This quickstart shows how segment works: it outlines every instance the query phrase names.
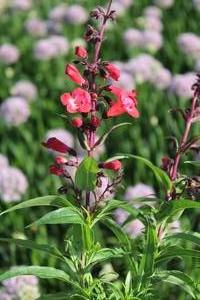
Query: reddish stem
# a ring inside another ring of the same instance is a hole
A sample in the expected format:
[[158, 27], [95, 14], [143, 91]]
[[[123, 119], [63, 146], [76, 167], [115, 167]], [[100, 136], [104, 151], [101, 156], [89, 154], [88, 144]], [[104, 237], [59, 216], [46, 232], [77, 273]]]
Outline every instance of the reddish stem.
[[189, 115], [187, 117], [185, 125], [185, 129], [182, 137], [181, 140], [179, 148], [175, 156], [174, 162], [171, 169], [170, 173], [170, 177], [173, 182], [177, 177], [178, 169], [181, 157], [180, 147], [181, 149], [187, 141], [190, 131], [192, 123], [192, 119], [193, 119], [196, 106], [197, 99], [195, 96], [192, 100], [192, 103]]

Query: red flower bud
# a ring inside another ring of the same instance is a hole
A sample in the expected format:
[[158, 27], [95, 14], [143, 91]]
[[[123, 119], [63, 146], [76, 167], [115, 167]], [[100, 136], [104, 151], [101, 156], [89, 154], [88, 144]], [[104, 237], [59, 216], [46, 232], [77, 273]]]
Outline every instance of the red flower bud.
[[64, 174], [64, 170], [62, 168], [58, 167], [55, 165], [51, 165], [49, 168], [50, 173], [55, 175], [58, 176], [62, 176]]
[[118, 80], [120, 76], [120, 70], [114, 65], [110, 63], [108, 63], [105, 67], [105, 68], [108, 73], [109, 77], [111, 77], [113, 80], [118, 81]]
[[109, 169], [115, 171], [119, 171], [122, 167], [122, 165], [120, 161], [118, 160], [114, 160], [112, 161], [103, 163], [99, 165], [100, 168]]
[[56, 151], [62, 153], [68, 153], [74, 156], [76, 156], [76, 151], [73, 149], [69, 147], [61, 141], [54, 137], [50, 138], [45, 142], [42, 143], [43, 146], [54, 151]]
[[78, 46], [75, 48], [75, 55], [81, 58], [86, 58], [88, 55], [87, 51], [84, 47]]
[[79, 128], [83, 125], [83, 120], [79, 117], [75, 118], [71, 121], [71, 123], [74, 127]]
[[94, 116], [92, 116], [91, 121], [91, 125], [96, 128], [100, 126], [101, 122], [101, 121], [98, 117]]
[[56, 164], [58, 164], [58, 165], [67, 163], [68, 160], [64, 157], [62, 156], [57, 156], [55, 159]]
[[65, 74], [69, 76], [72, 81], [80, 85], [81, 85], [86, 82], [85, 81], [84, 79], [76, 67], [71, 64], [69, 64], [67, 66], [66, 65]]

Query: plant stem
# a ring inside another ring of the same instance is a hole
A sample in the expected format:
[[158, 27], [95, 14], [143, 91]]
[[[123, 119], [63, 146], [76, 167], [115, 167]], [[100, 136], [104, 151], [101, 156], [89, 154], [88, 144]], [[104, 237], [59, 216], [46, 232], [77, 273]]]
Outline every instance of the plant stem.
[[181, 153], [180, 150], [184, 145], [187, 141], [190, 131], [192, 123], [192, 119], [194, 116], [195, 109], [196, 107], [197, 97], [194, 96], [193, 100], [192, 98], [192, 103], [189, 115], [188, 115], [186, 120], [185, 129], [183, 135], [181, 139], [180, 145], [178, 150], [176, 153], [173, 165], [172, 166], [170, 173], [170, 177], [173, 182], [177, 177], [178, 169], [181, 157]]

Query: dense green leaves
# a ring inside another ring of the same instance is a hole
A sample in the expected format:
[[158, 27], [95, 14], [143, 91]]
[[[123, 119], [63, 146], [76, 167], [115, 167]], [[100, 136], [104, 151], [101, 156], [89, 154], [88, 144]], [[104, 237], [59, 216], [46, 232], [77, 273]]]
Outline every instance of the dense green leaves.
[[81, 163], [78, 168], [75, 177], [75, 183], [76, 185], [80, 190], [91, 191], [95, 189], [97, 176], [96, 176], [99, 169], [98, 170], [98, 165], [96, 161], [96, 160], [91, 157], [86, 157]]
[[30, 226], [34, 225], [39, 226], [39, 225], [52, 224], [84, 224], [84, 219], [81, 213], [81, 212], [78, 211], [78, 209], [71, 207], [67, 207], [65, 208], [61, 208], [46, 214], [38, 220], [36, 221], [32, 224]]
[[184, 249], [178, 246], [172, 246], [170, 247], [166, 247], [166, 249], [160, 253], [156, 260], [157, 264], [158, 263], [175, 258], [176, 257], [185, 258], [187, 257], [200, 259], [200, 251], [191, 249]]
[[174, 242], [174, 240], [181, 240], [185, 242], [188, 241], [199, 246], [200, 246], [200, 235], [199, 233], [187, 232], [179, 232], [181, 233], [176, 233], [172, 235], [166, 237], [165, 239], [170, 241]]
[[55, 293], [57, 294], [52, 294], [44, 295], [38, 298], [37, 300], [65, 300], [69, 298], [66, 298], [70, 296], [70, 295], [66, 293]]
[[55, 195], [49, 196], [39, 197], [22, 202], [16, 205], [1, 213], [1, 215], [9, 212], [25, 208], [40, 206], [50, 206], [63, 207], [71, 205], [70, 202], [62, 197]]
[[199, 167], [200, 167], [200, 161], [198, 160], [194, 161], [186, 161], [183, 163], [193, 165]]
[[115, 258], [120, 258], [126, 255], [126, 253], [123, 249], [119, 248], [112, 249], [106, 248], [105, 248], [98, 250], [99, 251], [93, 253], [90, 258], [88, 262], [88, 265], [93, 265], [100, 262], [103, 262], [110, 259]]

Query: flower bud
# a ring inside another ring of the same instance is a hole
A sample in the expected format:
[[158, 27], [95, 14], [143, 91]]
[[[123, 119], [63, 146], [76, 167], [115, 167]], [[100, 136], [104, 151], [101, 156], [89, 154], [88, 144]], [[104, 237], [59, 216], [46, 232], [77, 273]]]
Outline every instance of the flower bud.
[[92, 116], [91, 121], [91, 123], [90, 124], [95, 128], [99, 127], [101, 123], [101, 121], [98, 117], [94, 116]]
[[62, 176], [64, 174], [64, 170], [61, 168], [55, 165], [51, 165], [49, 168], [50, 173], [57, 176]]
[[87, 51], [84, 47], [80, 46], [77, 46], [75, 49], [75, 55], [81, 58], [86, 58], [88, 55]]
[[105, 68], [108, 73], [109, 77], [111, 77], [113, 80], [118, 81], [118, 80], [120, 76], [120, 70], [114, 65], [110, 63], [108, 63], [105, 67]]
[[71, 122], [71, 123], [74, 127], [79, 128], [83, 125], [83, 121], [82, 118], [78, 117], [76, 118], [74, 118]]
[[65, 71], [65, 74], [68, 75], [71, 80], [76, 83], [80, 85], [81, 85], [86, 82], [85, 81], [84, 79], [77, 68], [71, 64], [67, 64]]
[[102, 168], [111, 170], [115, 171], [119, 171], [122, 167], [122, 165], [120, 161], [118, 160], [114, 160], [112, 161], [99, 164], [99, 167]]
[[76, 156], [76, 151], [73, 149], [69, 147], [61, 141], [58, 139], [54, 137], [53, 137], [51, 138], [50, 138], [45, 142], [42, 143], [43, 146], [54, 151], [56, 151], [62, 153], [68, 153], [74, 156]]

